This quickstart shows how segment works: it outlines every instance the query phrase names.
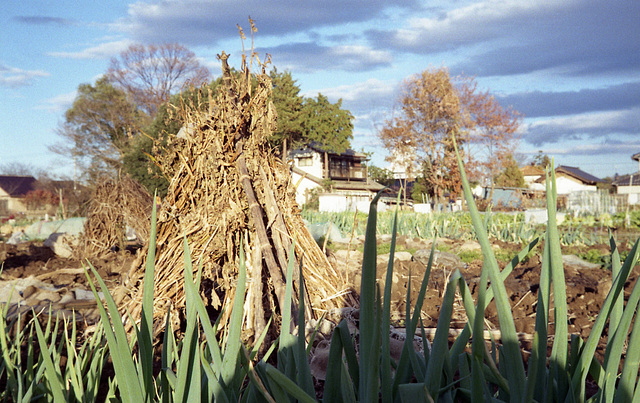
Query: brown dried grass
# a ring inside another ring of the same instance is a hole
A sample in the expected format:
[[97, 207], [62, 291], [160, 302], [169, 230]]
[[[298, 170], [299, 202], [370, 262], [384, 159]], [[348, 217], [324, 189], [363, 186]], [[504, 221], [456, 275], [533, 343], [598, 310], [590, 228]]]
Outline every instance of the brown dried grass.
[[84, 235], [75, 252], [80, 258], [102, 258], [113, 252], [114, 247], [124, 251], [126, 244], [125, 232], [127, 227], [132, 227], [142, 242], [149, 238], [150, 216], [153, 198], [145, 188], [127, 175], [122, 174], [117, 178], [105, 178], [96, 186], [89, 202], [86, 221], [84, 229]]
[[[203, 264], [201, 294], [213, 310], [213, 317], [222, 314], [221, 324], [226, 326], [235, 292], [240, 244], [244, 243], [248, 273], [244, 323], [247, 339], [260, 332], [269, 317], [280, 318], [283, 293], [287, 262], [292, 257], [302, 267], [308, 297], [307, 316], [314, 317], [316, 312], [357, 304], [344, 278], [334, 270], [306, 228], [295, 200], [295, 191], [288, 166], [274, 156], [266, 142], [277, 124], [275, 110], [270, 101], [272, 84], [263, 64], [252, 54], [249, 62], [256, 62], [262, 72], [252, 75], [245, 56], [239, 75], [231, 75], [224, 52], [221, 56], [225, 90], [203, 96], [194, 104], [176, 105], [175, 110], [185, 123], [180, 137], [172, 135], [163, 155], [157, 159], [165, 175], [171, 178], [169, 189], [159, 211], [154, 286], [154, 321], [159, 332], [168, 308], [182, 313], [185, 303], [183, 238], [187, 238], [195, 268]], [[132, 268], [125, 286], [132, 288], [132, 299], [123, 305], [138, 318], [141, 307], [144, 261]], [[173, 325], [178, 326], [179, 316], [173, 316]], [[290, 256], [291, 244], [295, 244], [294, 257]], [[252, 89], [252, 76], [257, 85]]]

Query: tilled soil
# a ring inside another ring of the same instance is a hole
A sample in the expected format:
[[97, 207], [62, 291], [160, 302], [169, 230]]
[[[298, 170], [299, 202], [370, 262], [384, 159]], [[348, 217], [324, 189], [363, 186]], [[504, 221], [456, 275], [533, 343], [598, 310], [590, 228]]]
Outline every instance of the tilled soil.
[[[588, 337], [595, 320], [611, 287], [611, 272], [603, 267], [586, 267], [577, 263], [564, 265], [569, 322], [569, 333], [580, 335], [584, 340]], [[530, 349], [535, 327], [535, 320], [541, 265], [541, 248], [539, 244], [535, 253], [516, 267], [504, 282], [505, 287], [510, 299], [511, 309], [515, 325], [525, 351]], [[437, 259], [431, 271], [422, 310], [424, 328], [435, 330], [446, 285], [452, 272], [457, 268], [469, 286], [475, 301], [482, 267], [482, 260], [478, 259], [468, 263], [458, 262], [451, 263], [446, 259]], [[417, 254], [410, 260], [395, 259], [391, 303], [393, 315], [392, 320], [400, 327], [404, 326], [406, 303], [410, 303], [412, 308], [416, 305], [418, 293], [426, 270], [425, 259], [416, 259]], [[351, 272], [358, 284], [361, 261], [356, 252], [350, 252], [349, 262], [337, 258], [338, 265]], [[461, 298], [457, 296], [450, 328], [459, 329], [463, 328], [467, 321]], [[486, 311], [487, 327], [491, 330], [500, 330], [495, 304], [491, 302]], [[502, 243], [494, 245], [494, 250], [499, 250], [512, 257], [520, 251], [521, 246]], [[632, 271], [625, 285], [625, 300], [628, 296], [640, 273], [640, 269], [637, 265]], [[387, 263], [378, 259], [377, 274], [382, 289], [387, 268]], [[462, 247], [463, 241], [444, 240], [447, 249], [453, 254]], [[605, 329], [596, 354], [601, 363], [604, 355], [607, 329]], [[414, 247], [418, 240], [407, 240], [400, 237], [397, 248]], [[572, 247], [571, 253], [581, 253], [580, 249], [594, 249], [609, 250], [606, 244], [580, 248]], [[411, 296], [408, 302], [406, 296], [409, 279], [411, 277]], [[549, 314], [549, 320], [553, 323], [553, 304]], [[554, 329], [552, 324], [549, 330], [551, 344]], [[623, 251], [629, 247], [625, 244], [618, 247]], [[507, 262], [499, 262], [502, 269]], [[442, 265], [438, 260], [445, 260]], [[430, 250], [429, 241], [426, 245]]]
[[[90, 270], [89, 262], [76, 259], [67, 259], [56, 256], [50, 248], [43, 246], [41, 242], [27, 242], [16, 245], [0, 243], [0, 261], [3, 269], [0, 275], [0, 289], [6, 294], [13, 288], [11, 302], [20, 302], [19, 312], [29, 311], [33, 308], [36, 312], [53, 310], [65, 314], [75, 313], [77, 319], [93, 322], [98, 316], [94, 299], [84, 270]], [[115, 253], [104, 259], [94, 259], [90, 263], [109, 287], [120, 283], [122, 273], [127, 273], [135, 256], [127, 253]], [[9, 295], [0, 295], [0, 302], [6, 302]], [[9, 309], [9, 314], [18, 313], [18, 309]], [[14, 303], [12, 308], [17, 308]]]

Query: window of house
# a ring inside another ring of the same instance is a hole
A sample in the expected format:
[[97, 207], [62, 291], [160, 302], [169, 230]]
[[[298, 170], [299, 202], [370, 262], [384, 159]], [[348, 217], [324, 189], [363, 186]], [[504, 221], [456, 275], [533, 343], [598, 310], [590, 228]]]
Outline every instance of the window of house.
[[305, 167], [314, 165], [313, 164], [313, 160], [312, 157], [300, 157], [298, 161], [298, 166], [305, 166]]

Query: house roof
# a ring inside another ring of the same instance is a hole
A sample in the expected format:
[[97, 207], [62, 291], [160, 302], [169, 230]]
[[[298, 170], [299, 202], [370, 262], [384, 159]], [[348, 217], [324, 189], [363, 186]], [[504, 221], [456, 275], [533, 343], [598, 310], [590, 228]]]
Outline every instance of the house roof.
[[631, 156], [632, 160], [640, 161], [640, 153], [637, 153]]
[[347, 149], [341, 153], [334, 152], [328, 149], [318, 142], [312, 142], [305, 146], [318, 152], [322, 153], [326, 152], [333, 155], [342, 156], [349, 156], [358, 159], [364, 160], [368, 159], [367, 155], [362, 153], [357, 152], [351, 149]]
[[[604, 181], [598, 178], [583, 171], [576, 167], [564, 166], [558, 166], [555, 170], [556, 175], [561, 174], [571, 177], [587, 185], [594, 185], [598, 183], [604, 183]], [[543, 183], [546, 177], [542, 176], [534, 181], [537, 183]]]
[[37, 180], [32, 176], [15, 176], [8, 175], [4, 176], [0, 176], [0, 187], [8, 194], [12, 197], [21, 197], [25, 195], [30, 191], [36, 189]]
[[585, 172], [576, 167], [564, 166], [561, 165], [555, 169], [556, 174], [564, 174], [579, 180], [584, 183], [590, 185], [594, 185], [598, 183], [603, 183], [603, 180]]
[[527, 165], [521, 168], [521, 169], [523, 176], [540, 176], [544, 174], [544, 171], [540, 168], [536, 166], [531, 165]]
[[612, 182], [613, 185], [618, 186], [640, 186], [640, 172], [636, 172], [632, 174], [623, 175], [616, 177]]

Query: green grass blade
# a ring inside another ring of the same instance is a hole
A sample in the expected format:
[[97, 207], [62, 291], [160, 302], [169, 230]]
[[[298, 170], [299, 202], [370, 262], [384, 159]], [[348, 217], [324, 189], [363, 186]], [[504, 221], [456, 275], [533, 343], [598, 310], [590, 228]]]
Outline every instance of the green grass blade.
[[45, 368], [45, 372], [47, 380], [50, 386], [50, 390], [53, 396], [53, 401], [59, 403], [63, 403], [67, 401], [67, 399], [63, 392], [66, 388], [51, 357], [49, 348], [47, 344], [38, 320], [34, 320], [34, 324], [36, 328], [37, 337], [41, 353], [41, 357], [43, 360]]
[[607, 343], [604, 364], [604, 375], [603, 396], [606, 402], [611, 402], [615, 393], [619, 366], [627, 338], [629, 329], [636, 313], [637, 307], [640, 300], [640, 282], [636, 282], [633, 290], [628, 300], [622, 316], [619, 320], [617, 328], [609, 330], [609, 336], [610, 338]]
[[[613, 281], [617, 277], [621, 270], [621, 261], [620, 256], [614, 237], [610, 234], [611, 259], [611, 263], [612, 279]], [[624, 299], [619, 297], [615, 302], [611, 315], [609, 319], [609, 327], [614, 329], [618, 327], [618, 324], [623, 313], [624, 305]]]
[[508, 375], [509, 386], [512, 394], [511, 400], [518, 401], [522, 400], [524, 394], [525, 376], [524, 365], [522, 361], [519, 342], [516, 331], [509, 300], [504, 284], [500, 275], [500, 270], [481, 217], [476, 207], [462, 161], [459, 155], [455, 140], [454, 145], [465, 196], [474, 228], [484, 256], [484, 269], [489, 271], [489, 277], [494, 293], [494, 297], [506, 357], [505, 368]]
[[[434, 260], [435, 253], [435, 249], [437, 238], [434, 238], [429, 259], [426, 266], [425, 271], [414, 309], [413, 316], [410, 316], [410, 304], [406, 304], [406, 320], [408, 325], [406, 329], [406, 340], [412, 340], [414, 336], [421, 313], [422, 305], [426, 294], [426, 290]], [[397, 394], [399, 385], [403, 383], [409, 382], [412, 375], [409, 370], [411, 366], [409, 365], [412, 361], [410, 354], [414, 353], [412, 343], [405, 343], [399, 360], [393, 384], [393, 397]], [[408, 283], [406, 300], [410, 302], [411, 288], [411, 277]]]
[[545, 242], [541, 265], [541, 270], [537, 300], [537, 306], [535, 320], [535, 328], [534, 337], [538, 334], [537, 343], [533, 344], [532, 351], [532, 358], [536, 357], [538, 363], [531, 366], [530, 368], [538, 368], [535, 376], [529, 371], [528, 387], [534, 389], [534, 398], [538, 401], [542, 401], [546, 398], [550, 398], [553, 391], [551, 379], [548, 375], [548, 370], [546, 365], [547, 359], [547, 344], [551, 287], [550, 251], [547, 232], [545, 235]]
[[[391, 293], [391, 289], [393, 277], [393, 271], [398, 221], [398, 208], [396, 207], [393, 220], [391, 235], [392, 235], [391, 242], [388, 265], [386, 274], [383, 300], [382, 317], [382, 323], [381, 327], [382, 333], [381, 367], [380, 371], [381, 379], [381, 401], [384, 403], [391, 403], [393, 399], [393, 381], [391, 373], [391, 368], [390, 345], [389, 335], [391, 311], [390, 307]], [[400, 192], [397, 197], [400, 198]], [[399, 205], [399, 199], [397, 205]]]
[[407, 384], [403, 384], [399, 386], [399, 394], [402, 402], [421, 403], [430, 403], [434, 402], [433, 398], [431, 397], [427, 388], [424, 383], [411, 383]]
[[[177, 366], [177, 383], [175, 389], [175, 401], [179, 402], [200, 401], [200, 396], [201, 386], [199, 380], [201, 371], [198, 344], [197, 313], [194, 299], [199, 298], [190, 293], [187, 295], [185, 289], [186, 309], [186, 328], [179, 360]], [[188, 281], [192, 284], [193, 268], [189, 246], [186, 237], [184, 239], [184, 261], [185, 285]]]
[[[360, 366], [363, 365], [358, 360], [354, 343], [348, 328], [347, 322], [343, 319], [334, 330], [334, 333], [337, 329], [342, 341], [341, 343], [348, 368], [349, 374], [353, 382], [353, 388], [358, 388], [361, 374]], [[356, 389], [356, 395], [359, 390]]]
[[551, 276], [551, 284], [553, 292], [554, 318], [554, 340], [550, 360], [550, 369], [557, 388], [556, 395], [561, 396], [566, 396], [568, 392], [567, 362], [568, 358], [568, 313], [566, 299], [566, 288], [560, 241], [557, 227], [556, 210], [557, 196], [555, 174], [552, 164], [546, 180], [547, 198], [547, 211], [548, 219], [547, 228], [550, 258], [549, 264]]
[[341, 330], [340, 328], [336, 328], [332, 336], [329, 353], [325, 383], [324, 387], [323, 402], [331, 403], [338, 402], [342, 402], [342, 389], [346, 386], [341, 383], [343, 378], [342, 373], [346, 371], [342, 359], [343, 349], [342, 339], [340, 334]]
[[140, 330], [138, 336], [138, 359], [142, 372], [143, 387], [147, 396], [154, 396], [153, 369], [153, 307], [154, 285], [155, 260], [156, 248], [157, 220], [156, 193], [154, 195], [150, 227], [150, 235], [144, 276], [141, 319]]
[[[103, 292], [109, 313], [109, 315], [101, 302], [97, 304], [104, 327], [110, 354], [112, 360], [117, 381], [122, 397], [123, 401], [139, 403], [145, 400], [141, 387], [132, 354], [124, 327], [116, 304], [108, 290], [106, 285], [92, 265], [88, 265], [93, 273]], [[96, 301], [101, 301], [96, 288], [87, 271], [84, 271]], [[111, 323], [111, 326], [105, 325]]]
[[315, 398], [309, 395], [292, 380], [286, 376], [276, 368], [269, 364], [266, 364], [266, 373], [269, 378], [279, 385], [282, 389], [295, 398], [300, 402], [309, 403], [316, 403]]
[[[299, 276], [300, 282], [299, 286], [298, 331], [298, 336], [295, 351], [295, 356], [297, 372], [297, 383], [308, 395], [315, 395], [315, 391], [307, 354], [305, 335], [305, 302], [304, 295], [305, 287], [302, 267], [300, 264], [299, 271]], [[291, 246], [290, 260], [294, 262], [294, 245]]]
[[[618, 386], [617, 393], [614, 402], [621, 403], [631, 401], [636, 402], [640, 402], [640, 387], [638, 386], [637, 379], [639, 371], [640, 361], [640, 315], [636, 312], [634, 323], [630, 338], [624, 363]], [[633, 290], [638, 287], [637, 282]]]
[[293, 278], [294, 260], [290, 259], [287, 266], [286, 275], [284, 306], [284, 312], [282, 312], [282, 318], [280, 334], [279, 338], [277, 355], [278, 359], [277, 363], [278, 369], [290, 379], [296, 379], [296, 373], [294, 352], [295, 338], [292, 333], [293, 326], [292, 315]]
[[485, 355], [484, 326], [486, 302], [486, 292], [488, 284], [488, 270], [483, 270], [481, 274], [478, 292], [477, 306], [474, 317], [469, 319], [473, 325], [473, 334], [477, 336], [472, 339], [472, 363], [471, 367], [472, 379], [472, 385], [471, 389], [472, 395], [472, 402], [478, 402], [483, 400], [482, 395], [484, 391], [485, 383], [482, 371], [482, 363]]
[[[465, 281], [461, 281], [461, 292], [465, 310], [469, 320], [461, 333], [456, 339], [450, 351], [450, 360], [452, 361], [464, 351], [471, 335], [471, 328], [469, 324], [474, 322], [476, 308], [474, 305], [474, 300], [468, 287]], [[535, 238], [514, 257], [501, 272], [501, 276], [504, 281], [517, 265], [534, 249], [540, 238]], [[485, 290], [485, 297], [484, 308], [486, 308], [493, 299], [494, 293], [492, 288], [480, 288]]]
[[440, 311], [438, 322], [430, 356], [427, 366], [424, 383], [431, 396], [437, 397], [439, 393], [442, 376], [443, 368], [449, 353], [448, 342], [450, 323], [456, 290], [458, 285], [458, 281], [461, 277], [461, 273], [457, 270], [453, 272], [447, 285]]
[[161, 360], [161, 366], [162, 368], [159, 376], [160, 378], [160, 390], [163, 403], [170, 403], [170, 385], [167, 376], [167, 371], [172, 367], [173, 359], [172, 361], [173, 345], [173, 331], [171, 325], [170, 317], [171, 311], [169, 306], [169, 308], [166, 315], [162, 347]]
[[367, 372], [379, 367], [379, 345], [375, 345], [376, 333], [380, 331], [376, 326], [376, 317], [375, 308], [377, 251], [376, 244], [377, 203], [382, 194], [380, 191], [371, 202], [370, 206], [365, 239], [362, 268], [360, 302], [360, 362], [359, 397], [360, 401], [372, 401], [378, 399], [379, 381], [379, 376], [367, 376]]
[[637, 262], [640, 254], [640, 238], [631, 249], [626, 259], [618, 276], [613, 282], [612, 287], [603, 304], [600, 313], [596, 319], [584, 347], [578, 363], [572, 377], [572, 388], [582, 395], [584, 392], [584, 386], [587, 374], [587, 370], [590, 366], [598, 344], [608, 318], [613, 307], [613, 303], [618, 297], [622, 291], [631, 270]]
[[232, 385], [239, 388], [243, 378], [239, 378], [240, 370], [241, 336], [242, 327], [243, 307], [246, 289], [246, 267], [244, 250], [241, 242], [239, 258], [238, 276], [232, 311], [229, 323], [229, 329], [228, 338], [222, 361], [222, 380], [227, 385]]

